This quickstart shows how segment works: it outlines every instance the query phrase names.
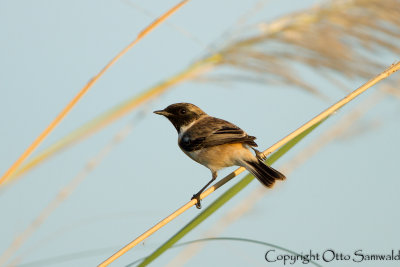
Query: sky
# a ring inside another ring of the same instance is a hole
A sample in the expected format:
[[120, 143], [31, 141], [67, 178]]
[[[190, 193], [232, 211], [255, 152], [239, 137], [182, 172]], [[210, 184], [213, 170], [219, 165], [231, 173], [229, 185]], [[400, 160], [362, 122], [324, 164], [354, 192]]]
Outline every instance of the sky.
[[[257, 138], [260, 149], [264, 150], [343, 97], [345, 93], [330, 84], [321, 84], [329, 99], [322, 99], [298, 89], [269, 84], [185, 82], [82, 142], [55, 156], [0, 192], [1, 227], [0, 232], [0, 254], [8, 248], [15, 237], [26, 229], [49, 202], [73, 179], [81, 174], [87, 164], [105, 150], [110, 149], [76, 189], [46, 220], [21, 247], [15, 255], [21, 257], [20, 266], [95, 266], [188, 201], [210, 178], [209, 170], [187, 158], [178, 147], [176, 131], [166, 119], [151, 113], [177, 102], [195, 103], [209, 114], [232, 122]], [[397, 147], [399, 147], [398, 100], [386, 96], [349, 128], [347, 135], [328, 144], [288, 175], [288, 179], [267, 192], [247, 213], [221, 231], [217, 237], [238, 237], [272, 243], [300, 253], [310, 251], [322, 253], [328, 249], [351, 255], [360, 249], [367, 253], [388, 253], [399, 250], [398, 243], [400, 216], [397, 210], [399, 181]], [[4, 173], [61, 110], [98, 71], [156, 17], [175, 5], [176, 1], [136, 1], [132, 0], [110, 1], [19, 1], [1, 0], [0, 5], [0, 124], [0, 172]], [[239, 19], [250, 11], [257, 1], [191, 1], [163, 24], [152, 32], [115, 64], [93, 87], [39, 148], [36, 152], [41, 151], [90, 119], [180, 71], [207, 53], [207, 49], [222, 41]], [[265, 252], [271, 248], [249, 243], [214, 241], [208, 243], [186, 266], [265, 266]], [[112, 266], [124, 266], [152, 252], [200, 212], [194, 207], [116, 261]], [[368, 98], [377, 99], [376, 88], [372, 89], [337, 113], [274, 165], [278, 170], [311, 144], [322, 133], [338, 123], [341, 117]], [[234, 209], [262, 185], [254, 181], [181, 241], [198, 240], [229, 211]], [[247, 20], [248, 24], [275, 19], [282, 15], [309, 7], [319, 1], [271, 1]], [[90, 256], [50, 264], [28, 265], [36, 261], [91, 250], [101, 250]], [[174, 248], [162, 255], [150, 266], [166, 266], [182, 249]], [[376, 262], [333, 261], [322, 266], [376, 266]], [[237, 177], [202, 202], [204, 208], [241, 178]], [[114, 136], [125, 129], [127, 134], [120, 143], [110, 146]], [[387, 66], [399, 59], [387, 54], [381, 57]], [[352, 91], [366, 80], [356, 79], [349, 84]], [[395, 261], [384, 261], [379, 266], [398, 266]], [[229, 168], [218, 173], [220, 179], [235, 168]], [[284, 266], [279, 261], [272, 266]]]

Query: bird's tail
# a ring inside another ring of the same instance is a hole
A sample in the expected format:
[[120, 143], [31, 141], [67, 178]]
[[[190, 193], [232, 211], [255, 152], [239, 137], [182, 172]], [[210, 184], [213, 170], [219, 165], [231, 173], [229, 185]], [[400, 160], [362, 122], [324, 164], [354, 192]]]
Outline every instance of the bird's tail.
[[282, 180], [286, 179], [285, 175], [284, 175], [278, 171], [271, 167], [263, 163], [261, 160], [258, 159], [254, 161], [245, 161], [245, 164], [246, 163], [244, 167], [251, 173], [264, 185], [269, 188], [271, 188], [275, 182], [275, 180]]

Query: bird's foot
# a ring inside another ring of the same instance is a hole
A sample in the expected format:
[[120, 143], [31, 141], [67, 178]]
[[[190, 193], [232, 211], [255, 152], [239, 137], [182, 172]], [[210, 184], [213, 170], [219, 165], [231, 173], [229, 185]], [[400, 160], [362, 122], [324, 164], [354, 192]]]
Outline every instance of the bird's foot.
[[263, 161], [267, 159], [267, 158], [264, 154], [257, 150], [258, 149], [253, 148], [254, 152], [255, 152], [256, 156], [258, 159]]
[[197, 200], [196, 207], [196, 208], [201, 209], [201, 205], [200, 194], [198, 193], [196, 194], [194, 194], [191, 199], [191, 200], [195, 199]]

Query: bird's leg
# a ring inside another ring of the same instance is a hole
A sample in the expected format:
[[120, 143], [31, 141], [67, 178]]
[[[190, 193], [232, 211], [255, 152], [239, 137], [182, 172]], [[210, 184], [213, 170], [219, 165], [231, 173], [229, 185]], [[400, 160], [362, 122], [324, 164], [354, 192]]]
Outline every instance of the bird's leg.
[[255, 153], [257, 158], [262, 161], [266, 160], [267, 158], [265, 155], [253, 147], [251, 147]]
[[194, 199], [198, 200], [197, 201], [196, 206], [198, 209], [201, 209], [201, 203], [200, 196], [203, 191], [217, 178], [217, 172], [213, 171], [212, 172], [212, 179], [198, 192], [192, 196], [191, 200]]

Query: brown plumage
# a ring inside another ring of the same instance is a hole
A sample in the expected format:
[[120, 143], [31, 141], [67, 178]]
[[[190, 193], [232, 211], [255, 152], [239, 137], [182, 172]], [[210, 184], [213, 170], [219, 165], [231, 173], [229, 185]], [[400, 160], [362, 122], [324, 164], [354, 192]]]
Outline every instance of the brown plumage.
[[[164, 116], [169, 119], [176, 129], [178, 133], [178, 142], [179, 146], [184, 153], [194, 160], [210, 169], [212, 173], [212, 179], [197, 193], [191, 197], [197, 199], [196, 207], [201, 208], [200, 199], [201, 193], [216, 179], [218, 170], [227, 167], [236, 165], [244, 167], [250, 172], [263, 184], [268, 187], [272, 187], [275, 181], [286, 179], [283, 174], [262, 162], [259, 153], [256, 149], [255, 137], [251, 136], [235, 125], [227, 121], [207, 115], [207, 114], [195, 105], [188, 103], [177, 103], [169, 106], [163, 110], [153, 112]], [[255, 157], [248, 148], [252, 148], [255, 152]]]

